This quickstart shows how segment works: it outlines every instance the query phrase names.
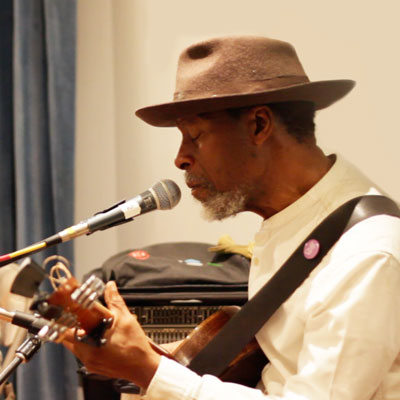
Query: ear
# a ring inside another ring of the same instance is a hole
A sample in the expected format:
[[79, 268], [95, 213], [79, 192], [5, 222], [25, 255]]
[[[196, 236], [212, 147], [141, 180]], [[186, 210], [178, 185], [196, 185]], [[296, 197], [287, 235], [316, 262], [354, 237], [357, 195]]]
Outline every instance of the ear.
[[269, 107], [265, 105], [262, 105], [251, 108], [249, 114], [250, 132], [252, 136], [252, 140], [255, 145], [260, 145], [264, 143], [271, 135], [273, 131], [275, 124], [273, 113]]

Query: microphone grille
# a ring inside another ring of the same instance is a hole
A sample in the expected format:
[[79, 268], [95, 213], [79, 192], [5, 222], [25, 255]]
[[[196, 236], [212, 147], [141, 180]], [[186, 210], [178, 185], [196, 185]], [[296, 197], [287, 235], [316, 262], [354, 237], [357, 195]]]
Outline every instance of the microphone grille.
[[169, 179], [158, 181], [152, 188], [158, 200], [159, 206], [158, 208], [162, 210], [172, 209], [174, 207], [179, 203], [181, 196], [181, 192], [179, 186], [173, 181]]

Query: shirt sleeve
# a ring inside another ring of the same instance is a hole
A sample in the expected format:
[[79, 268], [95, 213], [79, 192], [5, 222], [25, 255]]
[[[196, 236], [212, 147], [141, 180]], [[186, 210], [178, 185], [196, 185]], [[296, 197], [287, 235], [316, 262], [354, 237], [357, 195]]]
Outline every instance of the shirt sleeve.
[[159, 367], [148, 388], [144, 399], [149, 400], [219, 400], [223, 399], [236, 400], [241, 400], [245, 399], [252, 400], [256, 400], [273, 399], [265, 395], [261, 390], [247, 387], [238, 384], [222, 382], [217, 378], [211, 375], [205, 375], [201, 377], [192, 371], [172, 360], [162, 357]]

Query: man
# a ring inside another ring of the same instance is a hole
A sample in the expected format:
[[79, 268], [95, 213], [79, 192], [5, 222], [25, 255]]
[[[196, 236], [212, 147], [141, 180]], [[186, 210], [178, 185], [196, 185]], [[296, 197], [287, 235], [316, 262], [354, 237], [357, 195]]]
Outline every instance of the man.
[[[309, 82], [292, 46], [283, 42], [260, 37], [234, 37], [214, 39], [191, 46], [180, 56], [174, 101], [141, 109], [136, 115], [154, 126], [177, 126], [182, 134], [182, 143], [175, 161], [177, 167], [185, 171], [186, 180], [194, 197], [200, 201], [211, 219], [222, 219], [243, 211], [253, 211], [265, 219], [256, 237], [249, 281], [249, 297], [253, 296], [273, 275], [310, 232], [335, 209], [349, 199], [362, 195], [380, 193], [371, 182], [338, 155], [326, 156], [316, 144], [313, 119], [315, 111], [329, 106], [351, 90], [355, 83], [347, 80]], [[400, 219], [384, 215], [367, 219], [346, 232], [308, 278], [278, 310], [257, 334], [258, 343], [269, 359], [257, 389], [222, 382], [210, 375], [199, 376], [182, 366], [157, 354], [151, 347], [136, 320], [126, 308], [113, 283], [108, 283], [105, 300], [115, 317], [113, 325], [105, 335], [109, 342], [98, 350], [70, 340], [65, 343], [93, 372], [131, 380], [146, 390], [146, 398], [151, 400], [222, 399], [338, 399], [371, 400], [400, 398]]]

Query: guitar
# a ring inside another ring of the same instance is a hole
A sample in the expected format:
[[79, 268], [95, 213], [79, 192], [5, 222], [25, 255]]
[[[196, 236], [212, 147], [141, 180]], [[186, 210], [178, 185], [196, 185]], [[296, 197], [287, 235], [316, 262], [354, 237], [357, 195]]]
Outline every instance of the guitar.
[[[53, 284], [54, 292], [36, 301], [32, 307], [43, 317], [49, 320], [49, 324], [42, 328], [38, 334], [41, 339], [57, 342], [61, 342], [66, 331], [71, 328], [82, 328], [86, 331], [86, 336], [77, 336], [77, 340], [82, 340], [98, 346], [104, 344], [103, 333], [111, 325], [113, 316], [109, 310], [97, 301], [104, 291], [104, 283], [93, 275], [81, 285], [63, 266], [58, 263], [52, 268], [50, 280], [57, 280], [57, 285]], [[155, 343], [149, 338], [149, 342], [153, 349], [160, 354], [176, 361], [185, 366], [189, 365], [191, 361], [241, 308], [236, 306], [224, 306], [201, 323], [187, 336], [173, 352], [169, 352], [161, 346]], [[223, 381], [236, 383], [251, 387], [255, 386], [260, 379], [262, 370], [268, 361], [254, 338], [236, 357], [219, 377]], [[60, 278], [60, 270], [65, 275]]]
[[[191, 361], [211, 340], [240, 309], [238, 306], [224, 306], [206, 319], [191, 332], [183, 341], [172, 354], [174, 359], [182, 365], [187, 366]], [[255, 338], [251, 342], [245, 346], [219, 377], [223, 381], [236, 383], [251, 387], [255, 387], [261, 377], [262, 370], [269, 361], [259, 346]]]

